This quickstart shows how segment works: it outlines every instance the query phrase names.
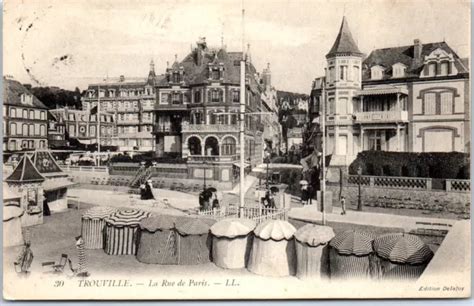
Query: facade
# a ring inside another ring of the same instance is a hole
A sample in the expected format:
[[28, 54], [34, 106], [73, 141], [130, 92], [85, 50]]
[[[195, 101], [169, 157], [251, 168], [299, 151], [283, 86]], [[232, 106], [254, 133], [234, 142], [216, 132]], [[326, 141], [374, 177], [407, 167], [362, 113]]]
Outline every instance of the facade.
[[4, 95], [3, 104], [3, 152], [6, 153], [27, 149], [33, 149], [48, 148], [47, 128], [48, 130], [47, 107], [21, 84], [15, 80], [3, 77], [3, 82]]
[[48, 111], [48, 143], [50, 149], [67, 147], [68, 143], [66, 139], [66, 126], [61, 117], [57, 119]]
[[279, 154], [281, 149], [282, 135], [282, 128], [278, 119], [278, 101], [277, 92], [271, 84], [271, 74], [270, 65], [269, 63], [262, 73], [261, 83], [264, 88], [261, 96], [262, 104], [262, 111], [267, 113], [261, 117], [264, 127], [263, 136], [265, 144], [265, 150], [272, 153]]
[[313, 83], [310, 106], [310, 120], [314, 119], [320, 106], [322, 84], [326, 89], [326, 146], [328, 154], [333, 154], [332, 165], [347, 165], [354, 160], [358, 152], [369, 150], [413, 152], [468, 152], [470, 135], [469, 122], [469, 74], [467, 66], [445, 42], [422, 44], [419, 39], [414, 40], [414, 45], [373, 50], [364, 60], [352, 36], [346, 19], [344, 17], [339, 33], [333, 46], [327, 56], [327, 67], [325, 77], [316, 79]]
[[111, 145], [117, 145], [120, 151], [127, 151], [131, 150], [140, 151], [150, 151], [154, 150], [153, 127], [155, 121], [154, 114], [154, 110], [156, 95], [156, 90], [155, 86], [162, 76], [155, 76], [154, 64], [151, 60], [148, 78], [127, 80], [122, 76], [117, 80], [108, 80], [101, 83], [89, 85], [87, 90], [82, 99], [83, 110], [92, 112], [97, 111], [98, 102], [100, 101], [99, 110], [101, 114], [109, 114], [113, 116], [115, 124], [114, 135]]
[[[69, 139], [73, 138], [78, 140], [80, 143], [88, 145], [97, 143], [98, 124], [97, 119], [97, 114], [92, 113], [88, 110], [84, 110], [70, 109], [66, 107], [64, 108], [50, 110], [51, 115], [54, 117], [55, 124], [57, 129], [65, 128], [66, 133], [64, 136], [66, 140], [66, 134]], [[108, 146], [113, 145], [115, 136], [115, 125], [113, 115], [106, 113], [101, 113], [100, 126], [101, 131], [100, 136], [100, 141], [101, 145], [106, 145]]]
[[[242, 58], [242, 52], [228, 52], [223, 48], [214, 49], [208, 48], [204, 38], [197, 43], [197, 47], [180, 62], [176, 58], [174, 63], [166, 71], [165, 77], [156, 85], [157, 101], [155, 107], [155, 151], [157, 157], [178, 156], [186, 158], [191, 178], [206, 178], [229, 182], [233, 179], [240, 153], [239, 134], [240, 87], [240, 62]], [[263, 140], [263, 123], [260, 115], [245, 116], [245, 160], [253, 166], [262, 162]], [[247, 59], [246, 64], [246, 112], [262, 112], [262, 103], [261, 96], [263, 89], [255, 68]], [[205, 175], [203, 169], [207, 169]]]

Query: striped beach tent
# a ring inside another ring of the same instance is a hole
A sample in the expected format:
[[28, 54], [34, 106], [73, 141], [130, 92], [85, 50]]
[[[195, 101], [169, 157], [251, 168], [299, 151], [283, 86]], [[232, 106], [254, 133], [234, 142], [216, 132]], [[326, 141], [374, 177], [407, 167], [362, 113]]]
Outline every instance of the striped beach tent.
[[211, 219], [192, 218], [186, 217], [181, 217], [176, 220], [176, 250], [178, 258], [177, 264], [182, 265], [192, 265], [206, 263], [211, 261], [211, 246], [212, 242], [209, 234], [210, 228], [216, 221]]
[[106, 238], [104, 246], [105, 252], [110, 255], [135, 255], [136, 253], [138, 237], [138, 228], [142, 219], [149, 217], [150, 213], [139, 210], [131, 209], [126, 209], [124, 210], [119, 210], [105, 219], [106, 227]]
[[372, 243], [374, 239], [373, 234], [352, 230], [351, 230], [338, 233], [330, 242], [329, 258], [330, 266], [330, 277], [334, 279], [371, 278], [372, 274], [372, 258], [373, 250]]
[[138, 261], [151, 264], [178, 264], [177, 247], [177, 234], [175, 230], [175, 225], [176, 217], [165, 215], [160, 215], [158, 216], [153, 216], [143, 219], [140, 223], [140, 231], [138, 247], [136, 256]]
[[258, 225], [254, 231], [254, 237], [248, 265], [248, 270], [256, 274], [268, 276], [287, 276], [295, 274], [295, 260], [296, 256], [294, 246], [294, 235], [296, 228], [287, 221], [279, 220], [268, 220]]
[[84, 249], [104, 249], [105, 224], [105, 220], [104, 219], [108, 217], [112, 214], [118, 210], [115, 208], [104, 206], [95, 206], [86, 211], [82, 216], [81, 225], [81, 235], [84, 241]]
[[381, 279], [402, 280], [416, 280], [423, 272], [427, 265], [434, 255], [432, 251], [418, 236], [402, 233], [395, 233], [381, 236], [375, 239], [373, 244], [376, 255], [380, 258], [379, 263], [379, 276]]
[[228, 219], [224, 219], [212, 225], [210, 229], [212, 236], [212, 260], [218, 267], [229, 269], [234, 269], [245, 268], [249, 256], [252, 240], [252, 233], [256, 226], [256, 224], [253, 220], [245, 219], [230, 218]]
[[295, 241], [297, 265], [296, 266], [296, 276], [301, 279], [306, 278], [316, 279], [327, 278], [329, 277], [329, 241], [334, 238], [335, 234], [332, 228], [327, 226], [322, 226], [311, 224], [307, 224], [296, 231], [295, 236]]

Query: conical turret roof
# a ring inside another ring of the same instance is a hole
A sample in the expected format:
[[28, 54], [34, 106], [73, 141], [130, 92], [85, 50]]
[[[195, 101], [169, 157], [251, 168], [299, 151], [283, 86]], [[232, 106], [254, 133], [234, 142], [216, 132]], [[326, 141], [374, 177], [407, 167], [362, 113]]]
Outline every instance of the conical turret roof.
[[343, 17], [342, 23], [337, 37], [330, 51], [326, 56], [326, 58], [333, 57], [339, 55], [355, 55], [361, 56], [362, 54], [359, 49], [353, 38], [348, 25], [347, 18]]

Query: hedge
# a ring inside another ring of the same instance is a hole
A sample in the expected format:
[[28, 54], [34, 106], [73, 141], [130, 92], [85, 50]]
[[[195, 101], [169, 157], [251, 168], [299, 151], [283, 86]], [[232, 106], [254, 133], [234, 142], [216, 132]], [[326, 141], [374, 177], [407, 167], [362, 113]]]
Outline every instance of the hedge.
[[470, 179], [470, 173], [469, 169], [470, 161], [469, 154], [457, 152], [430, 152], [426, 153], [404, 152], [366, 151], [358, 154], [356, 159], [349, 165], [349, 174], [357, 174], [357, 168], [362, 167], [362, 175], [387, 176], [420, 177], [424, 177], [446, 179]]

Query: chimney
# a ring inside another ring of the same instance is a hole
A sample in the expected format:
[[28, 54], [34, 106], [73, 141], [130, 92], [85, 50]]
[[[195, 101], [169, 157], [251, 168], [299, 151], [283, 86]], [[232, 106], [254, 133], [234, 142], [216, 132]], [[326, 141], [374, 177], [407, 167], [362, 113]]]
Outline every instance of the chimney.
[[422, 57], [421, 59], [422, 49], [422, 44], [420, 40], [421, 39], [414, 39], [414, 59], [419, 63], [421, 63]]

